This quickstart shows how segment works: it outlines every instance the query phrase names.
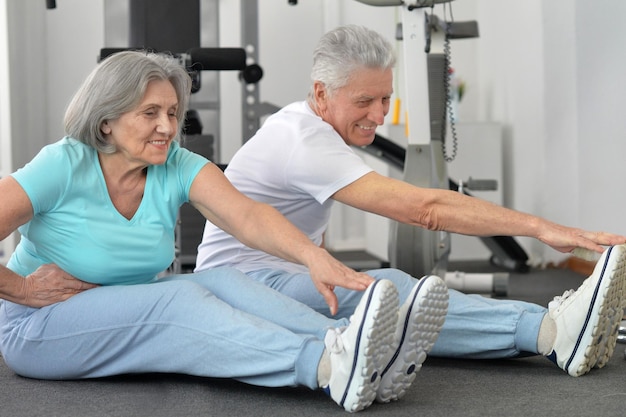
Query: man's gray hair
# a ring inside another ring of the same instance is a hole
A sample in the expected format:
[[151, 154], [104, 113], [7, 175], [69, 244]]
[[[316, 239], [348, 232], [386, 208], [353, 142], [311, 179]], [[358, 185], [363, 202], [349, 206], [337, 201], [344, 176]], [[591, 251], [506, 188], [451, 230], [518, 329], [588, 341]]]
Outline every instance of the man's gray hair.
[[396, 62], [396, 56], [392, 45], [388, 40], [378, 33], [365, 27], [356, 25], [345, 25], [332, 30], [323, 35], [313, 53], [313, 65], [311, 74], [312, 85], [309, 94], [309, 100], [313, 99], [313, 84], [318, 81], [323, 83], [330, 94], [348, 83], [352, 74], [356, 71], [363, 68], [369, 68], [385, 70], [393, 68]]

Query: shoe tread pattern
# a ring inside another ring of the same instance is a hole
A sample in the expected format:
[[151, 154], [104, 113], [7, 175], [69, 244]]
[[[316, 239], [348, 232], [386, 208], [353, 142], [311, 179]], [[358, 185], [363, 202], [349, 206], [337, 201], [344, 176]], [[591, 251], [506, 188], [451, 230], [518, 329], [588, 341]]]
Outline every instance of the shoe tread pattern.
[[430, 276], [423, 278], [410, 295], [414, 301], [408, 309], [401, 309], [400, 314], [404, 316], [399, 318], [404, 322], [403, 339], [404, 349], [397, 345], [397, 350], [389, 361], [389, 359], [382, 366], [386, 367], [376, 398], [377, 402], [385, 403], [402, 398], [415, 379], [418, 372], [437, 339], [444, 322], [448, 305], [448, 289], [443, 280], [435, 276]]
[[371, 321], [372, 325], [365, 332], [360, 334], [360, 348], [364, 355], [355, 355], [355, 375], [347, 386], [340, 404], [347, 412], [357, 412], [371, 405], [375, 399], [380, 382], [380, 370], [378, 366], [380, 359], [384, 355], [390, 344], [397, 319], [398, 293], [396, 287], [389, 281], [381, 280], [374, 283], [377, 287], [372, 290], [371, 301], [363, 321]]

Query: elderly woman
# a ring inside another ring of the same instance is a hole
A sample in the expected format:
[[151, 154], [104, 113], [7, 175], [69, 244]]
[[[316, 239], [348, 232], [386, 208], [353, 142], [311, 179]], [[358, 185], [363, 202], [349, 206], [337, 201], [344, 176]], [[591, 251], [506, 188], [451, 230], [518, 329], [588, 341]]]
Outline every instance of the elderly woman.
[[[579, 376], [606, 364], [614, 349], [626, 291], [626, 237], [613, 234], [592, 232], [560, 225], [538, 217], [512, 210], [448, 190], [422, 188], [377, 174], [350, 148], [372, 144], [378, 126], [383, 125], [393, 91], [393, 69], [395, 62], [393, 46], [378, 33], [362, 26], [351, 25], [335, 28], [322, 36], [313, 54], [312, 82], [307, 100], [293, 103], [268, 118], [260, 129], [233, 157], [225, 173], [234, 186], [253, 199], [273, 205], [316, 243], [321, 245], [334, 201], [417, 227], [480, 236], [504, 235], [533, 237], [561, 252], [569, 252], [578, 247], [603, 254], [594, 273], [579, 289], [557, 297], [549, 308], [516, 300], [497, 300], [450, 290], [448, 313], [436, 343], [420, 345], [420, 358], [429, 353], [438, 356], [460, 358], [507, 358], [529, 353], [545, 355], [572, 376]], [[301, 266], [247, 246], [208, 221], [199, 250], [196, 271], [219, 266], [233, 266], [257, 280], [325, 314], [329, 300], [339, 304], [338, 316], [350, 317], [359, 300], [359, 292], [332, 286], [342, 286], [341, 282], [321, 281]], [[401, 300], [408, 300], [417, 279], [399, 270], [387, 268], [367, 272], [373, 277], [392, 280], [399, 291]], [[618, 245], [605, 250], [604, 245]]]
[[[370, 405], [377, 395], [390, 341], [398, 326], [398, 292], [390, 281], [377, 282], [342, 265], [310, 240], [270, 206], [253, 201], [237, 191], [215, 165], [179, 146], [177, 142], [190, 95], [190, 77], [173, 57], [141, 52], [122, 52], [106, 59], [89, 75], [69, 105], [65, 119], [66, 138], [43, 148], [31, 162], [0, 182], [0, 240], [19, 229], [22, 238], [6, 267], [0, 265], [0, 351], [8, 366], [20, 375], [45, 379], [76, 379], [144, 372], [169, 372], [211, 377], [226, 377], [264, 386], [304, 386], [325, 389], [334, 400], [348, 411], [357, 411]], [[247, 244], [309, 268], [311, 275], [330, 278], [354, 290], [366, 290], [361, 303], [352, 319], [332, 320], [297, 302], [253, 281], [235, 269], [223, 268], [156, 279], [157, 275], [171, 264], [174, 256], [174, 230], [180, 205], [188, 201], [208, 219]], [[386, 390], [406, 389], [387, 383]]]

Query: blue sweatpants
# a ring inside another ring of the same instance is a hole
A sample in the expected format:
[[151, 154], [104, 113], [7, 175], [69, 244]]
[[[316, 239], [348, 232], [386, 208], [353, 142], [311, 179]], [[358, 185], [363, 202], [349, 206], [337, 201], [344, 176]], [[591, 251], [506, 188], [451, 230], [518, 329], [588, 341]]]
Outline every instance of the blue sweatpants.
[[290, 298], [252, 280], [244, 274], [232, 268], [218, 268], [202, 272], [173, 276], [147, 284], [124, 286], [105, 286], [85, 291], [63, 302], [38, 309], [0, 300], [0, 350], [7, 365], [20, 375], [43, 379], [69, 379], [90, 378], [132, 373], [177, 373], [209, 377], [226, 377], [261, 386], [290, 386], [301, 385], [317, 389], [317, 369], [324, 347], [323, 340], [328, 328], [348, 325], [348, 319], [331, 319]]
[[[480, 295], [469, 295], [453, 290], [449, 290], [449, 308], [443, 327], [430, 355], [451, 358], [486, 359], [517, 357], [522, 354], [537, 354], [537, 342], [540, 325], [547, 311], [544, 307], [523, 301], [491, 299]], [[250, 277], [272, 288], [311, 307], [322, 314], [330, 315], [327, 304], [313, 284], [308, 274], [297, 274], [267, 269], [247, 273]], [[395, 284], [399, 292], [401, 303], [406, 299], [417, 280], [409, 275], [397, 269], [385, 268], [365, 272], [376, 279], [389, 279]], [[350, 317], [360, 300], [360, 292], [335, 287], [335, 292], [339, 301], [339, 309], [336, 317]]]

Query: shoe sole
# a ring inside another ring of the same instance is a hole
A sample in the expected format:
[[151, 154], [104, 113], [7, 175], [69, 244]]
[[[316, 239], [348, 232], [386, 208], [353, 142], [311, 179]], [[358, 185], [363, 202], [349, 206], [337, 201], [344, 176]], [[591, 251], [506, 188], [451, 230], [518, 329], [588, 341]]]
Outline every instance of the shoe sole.
[[448, 289], [443, 280], [435, 276], [431, 276], [421, 279], [415, 286], [399, 312], [398, 322], [403, 326], [399, 344], [382, 374], [380, 386], [377, 393], [376, 401], [382, 403], [398, 400], [404, 396], [416, 377], [418, 372], [437, 339], [444, 322], [447, 313], [448, 299]]
[[624, 312], [624, 294], [626, 294], [626, 249], [624, 245], [609, 247], [607, 253], [588, 313], [584, 326], [579, 336], [575, 347], [569, 359], [563, 368], [572, 376], [579, 376], [587, 373], [594, 367], [600, 368], [606, 365], [613, 353], [617, 341], [618, 329]]
[[393, 335], [397, 319], [398, 293], [396, 288], [389, 280], [378, 280], [371, 284], [373, 287], [369, 294], [362, 320], [359, 326], [351, 374], [341, 399], [338, 403], [348, 412], [357, 412], [371, 405], [375, 399], [380, 382], [380, 372], [377, 368], [378, 362], [387, 350]]

